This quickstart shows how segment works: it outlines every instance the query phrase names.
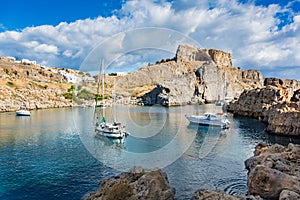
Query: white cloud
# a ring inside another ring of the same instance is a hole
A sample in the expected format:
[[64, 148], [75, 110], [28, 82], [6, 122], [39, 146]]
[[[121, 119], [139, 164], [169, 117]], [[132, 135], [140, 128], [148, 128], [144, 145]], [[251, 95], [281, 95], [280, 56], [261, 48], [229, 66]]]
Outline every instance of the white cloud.
[[46, 53], [53, 54], [57, 55], [58, 53], [58, 48], [54, 45], [42, 44], [37, 45], [35, 48], [34, 46], [34, 51], [40, 53]]
[[73, 55], [71, 50], [65, 50], [63, 53], [64, 56], [68, 57], [72, 57], [72, 55]]
[[[265, 7], [261, 6], [256, 6], [252, 3], [241, 3], [237, 1], [225, 0], [207, 1], [209, 0], [195, 1], [180, 0], [171, 2], [144, 0], [132, 0], [124, 3], [121, 9], [115, 12], [114, 16], [80, 20], [70, 23], [62, 22], [56, 26], [46, 25], [26, 28], [21, 31], [8, 31], [0, 32], [0, 53], [7, 56], [25, 57], [54, 66], [63, 66], [78, 67], [92, 49], [116, 34], [137, 28], [152, 27], [170, 28], [193, 38], [205, 48], [217, 48], [232, 52], [235, 66], [253, 68], [259, 69], [262, 65], [269, 68], [299, 66], [300, 58], [299, 50], [300, 38], [300, 15], [291, 10], [292, 2], [284, 7], [274, 4]], [[280, 26], [281, 20], [276, 15], [287, 12], [292, 20], [290, 24]], [[120, 38], [106, 48], [124, 48], [123, 40]], [[159, 41], [162, 37], [156, 35], [150, 35], [152, 41]], [[143, 44], [141, 37], [136, 37], [135, 43]], [[130, 56], [130, 60], [138, 62]]]

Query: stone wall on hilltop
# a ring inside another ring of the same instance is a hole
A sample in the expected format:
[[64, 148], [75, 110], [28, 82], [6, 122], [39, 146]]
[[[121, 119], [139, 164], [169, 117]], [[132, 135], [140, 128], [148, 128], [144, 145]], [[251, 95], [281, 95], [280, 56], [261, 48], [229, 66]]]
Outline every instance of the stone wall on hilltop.
[[179, 45], [175, 56], [177, 61], [204, 61], [213, 62], [217, 65], [219, 66], [223, 66], [232, 67], [232, 58], [230, 53], [215, 49], [201, 49], [186, 45]]

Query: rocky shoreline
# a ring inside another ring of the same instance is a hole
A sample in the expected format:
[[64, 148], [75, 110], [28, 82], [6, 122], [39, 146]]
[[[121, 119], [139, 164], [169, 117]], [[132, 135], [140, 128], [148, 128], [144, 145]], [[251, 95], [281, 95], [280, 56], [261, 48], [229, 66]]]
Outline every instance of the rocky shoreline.
[[258, 119], [268, 124], [266, 130], [271, 133], [282, 135], [295, 136], [300, 136], [300, 82], [293, 80], [285, 80], [270, 78], [265, 80], [263, 87], [245, 91], [242, 93], [237, 101], [230, 103], [227, 109], [236, 115], [246, 116]]
[[[290, 144], [286, 147], [277, 144], [271, 145], [260, 143], [255, 147], [254, 156], [245, 161], [245, 166], [248, 171], [248, 192], [247, 196], [239, 196], [231, 195], [219, 190], [215, 190], [199, 189], [193, 193], [191, 200], [213, 200], [217, 199], [224, 200], [261, 200], [265, 199], [292, 200], [300, 199], [300, 145]], [[167, 175], [161, 169], [151, 170], [146, 170], [135, 166], [132, 170], [100, 182], [98, 191], [90, 193], [82, 198], [86, 200], [119, 200], [123, 199], [134, 200], [173, 200], [175, 197], [175, 190], [169, 183]]]

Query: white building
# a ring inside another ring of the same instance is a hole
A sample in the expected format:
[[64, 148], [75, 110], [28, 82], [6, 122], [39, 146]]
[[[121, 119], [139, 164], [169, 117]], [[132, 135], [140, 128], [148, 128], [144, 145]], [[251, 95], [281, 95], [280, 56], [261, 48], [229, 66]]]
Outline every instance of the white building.
[[9, 56], [9, 57], [6, 58], [14, 62], [16, 61], [16, 58], [14, 57]]
[[36, 61], [32, 61], [28, 59], [21, 59], [21, 63], [24, 64], [31, 64], [36, 65]]
[[82, 82], [95, 82], [95, 78], [91, 77], [90, 77], [85, 76], [81, 78], [82, 80]]
[[117, 76], [124, 76], [128, 74], [128, 72], [117, 72]]
[[77, 83], [81, 82], [81, 78], [76, 76], [73, 74], [67, 72], [63, 70], [59, 70], [58, 73], [59, 75], [63, 76], [66, 81], [70, 83]]

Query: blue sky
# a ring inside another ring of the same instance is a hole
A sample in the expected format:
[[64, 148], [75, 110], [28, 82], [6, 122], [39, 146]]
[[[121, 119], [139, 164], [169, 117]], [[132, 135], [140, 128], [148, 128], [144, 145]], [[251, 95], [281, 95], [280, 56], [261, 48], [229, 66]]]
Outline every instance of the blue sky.
[[[168, 29], [172, 31], [177, 31], [190, 41], [195, 41], [198, 47], [221, 49], [232, 53], [234, 66], [244, 69], [257, 69], [262, 71], [265, 77], [273, 76], [300, 80], [300, 49], [300, 1], [250, 0], [235, 1], [231, 0], [203, 0], [199, 1], [179, 0], [168, 1], [164, 0], [97, 0], [73, 1], [69, 0], [61, 1], [13, 0], [1, 2], [0, 23], [0, 55], [34, 60], [43, 65], [58, 67], [68, 67], [78, 69], [91, 51], [108, 40], [119, 41], [115, 47], [124, 47], [126, 37], [123, 33], [138, 34], [134, 30], [149, 27]], [[114, 70], [119, 71], [133, 70], [149, 62], [154, 62], [163, 58], [174, 56], [175, 50], [170, 46], [169, 50], [143, 51], [139, 50], [121, 55], [116, 59], [111, 61], [114, 65]], [[145, 45], [145, 49], [149, 49], [153, 40], [158, 40], [164, 36], [147, 35], [148, 43], [141, 39], [133, 42]], [[104, 51], [110, 47], [105, 46], [99, 51]], [[119, 40], [115, 40], [116, 34]]]
[[57, 0], [43, 0], [45, 1], [37, 0], [14, 0], [8, 1], [1, 2], [1, 10], [0, 17], [2, 26], [2, 30], [20, 30], [27, 27], [34, 26], [45, 25], [47, 24], [52, 25], [56, 25], [62, 22], [73, 22], [79, 19], [94, 18], [101, 16], [106, 17], [111, 15], [113, 11], [121, 8], [122, 2], [117, 0], [100, 0], [86, 0], [82, 1], [66, 0], [61, 1]]

